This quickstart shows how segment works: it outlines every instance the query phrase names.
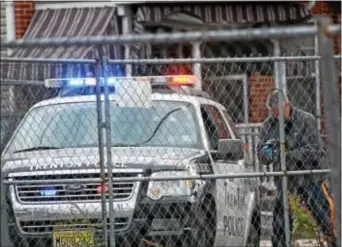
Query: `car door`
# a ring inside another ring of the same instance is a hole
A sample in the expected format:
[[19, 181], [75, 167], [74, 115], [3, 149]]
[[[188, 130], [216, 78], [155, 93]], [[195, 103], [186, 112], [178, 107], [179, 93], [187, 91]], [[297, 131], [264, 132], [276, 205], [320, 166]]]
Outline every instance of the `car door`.
[[[250, 173], [257, 172], [257, 169], [255, 164], [251, 161], [250, 156], [248, 152], [248, 148], [246, 148], [246, 144], [248, 147], [248, 143], [245, 143], [244, 158], [243, 162], [244, 163], [240, 162], [241, 168], [243, 172]], [[250, 193], [255, 192], [258, 188], [259, 183], [259, 179], [256, 177], [254, 178], [244, 178], [244, 194], [246, 197]], [[230, 131], [232, 131], [234, 136], [238, 138], [239, 138], [237, 133], [236, 130], [235, 125], [228, 113], [225, 109], [220, 109], [224, 119], [226, 122]], [[249, 147], [252, 148], [254, 147]]]
[[[217, 218], [217, 226], [215, 246], [242, 246], [245, 233], [246, 222], [245, 213], [245, 204], [243, 183], [244, 179], [235, 178], [233, 179], [216, 179], [216, 186]], [[217, 107], [213, 105], [201, 105], [201, 112], [209, 144], [209, 148], [212, 153], [217, 152], [219, 139], [229, 139], [232, 137], [222, 115]], [[227, 160], [215, 158], [213, 154], [214, 162], [212, 166], [215, 174], [228, 174], [241, 173], [243, 170], [239, 160]]]
[[[246, 229], [245, 236], [247, 237], [249, 233], [248, 229], [249, 229], [252, 218], [252, 214], [256, 204], [260, 204], [260, 197], [259, 186], [260, 182], [259, 178], [255, 177], [254, 178], [250, 177], [251, 178], [242, 178], [243, 185], [241, 186], [242, 192], [245, 198], [246, 206], [247, 207], [245, 216], [246, 220]], [[246, 148], [244, 154], [244, 161], [239, 163], [242, 170], [242, 172], [249, 173], [257, 172], [257, 168], [255, 164], [251, 161], [250, 156]], [[233, 134], [238, 137], [236, 130], [235, 125], [228, 113], [226, 109], [222, 108], [220, 109], [222, 114], [228, 125], [230, 130], [234, 132]]]

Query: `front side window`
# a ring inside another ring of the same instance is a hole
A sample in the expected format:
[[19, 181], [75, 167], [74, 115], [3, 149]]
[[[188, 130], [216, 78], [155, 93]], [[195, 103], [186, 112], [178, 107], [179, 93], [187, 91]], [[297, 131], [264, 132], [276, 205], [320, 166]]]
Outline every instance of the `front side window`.
[[[113, 146], [149, 146], [178, 147], [201, 148], [200, 134], [196, 119], [195, 110], [192, 104], [183, 102], [161, 101], [154, 101], [152, 108], [119, 108], [114, 105], [110, 110], [111, 120], [111, 142]], [[25, 118], [9, 145], [8, 152], [15, 152], [42, 147], [55, 148], [97, 147], [98, 143], [97, 115], [96, 102], [85, 103], [77, 103], [63, 104], [40, 107], [32, 110]]]
[[227, 127], [219, 111], [215, 106], [209, 105], [202, 105], [201, 108], [201, 112], [207, 136], [209, 140], [210, 145], [210, 149], [215, 150], [219, 149], [218, 148], [218, 143], [220, 139], [226, 139], [231, 138]]
[[226, 110], [225, 111], [224, 109], [223, 114], [229, 125], [231, 130], [235, 136], [236, 137], [238, 137], [237, 130], [236, 131], [236, 126], [232, 119]]

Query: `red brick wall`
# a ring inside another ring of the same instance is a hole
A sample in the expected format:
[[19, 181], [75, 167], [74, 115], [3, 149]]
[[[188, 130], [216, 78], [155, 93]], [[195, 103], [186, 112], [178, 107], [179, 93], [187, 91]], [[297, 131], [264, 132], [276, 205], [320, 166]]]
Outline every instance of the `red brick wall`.
[[274, 89], [274, 81], [272, 76], [262, 75], [258, 73], [253, 73], [249, 78], [249, 100], [250, 110], [249, 115], [251, 123], [252, 122], [263, 122], [267, 116], [268, 115], [268, 111], [266, 107], [267, 94], [273, 87]]
[[16, 38], [19, 39], [23, 36], [25, 32], [29, 25], [34, 13], [34, 2], [32, 1], [15, 1], [15, 20], [16, 34]]
[[[341, 22], [341, 14], [339, 13], [334, 12], [333, 9], [330, 8], [327, 2], [328, 1], [317, 1], [315, 5], [312, 10], [313, 15], [326, 15], [331, 17], [334, 24], [340, 24]], [[335, 54], [341, 54], [340, 41], [338, 37], [337, 36], [334, 40], [334, 48]]]
[[324, 14], [328, 15], [332, 12], [331, 11], [327, 2], [325, 1], [316, 1], [315, 6], [311, 9], [313, 10], [311, 10], [314, 15], [324, 15]]

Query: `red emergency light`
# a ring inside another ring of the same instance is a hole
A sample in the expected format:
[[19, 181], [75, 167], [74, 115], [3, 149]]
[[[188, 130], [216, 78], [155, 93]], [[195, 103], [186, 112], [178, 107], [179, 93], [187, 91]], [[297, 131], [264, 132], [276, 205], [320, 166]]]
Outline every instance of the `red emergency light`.
[[107, 184], [102, 184], [98, 185], [96, 189], [98, 194], [108, 194], [108, 184], [106, 183]]
[[191, 75], [177, 75], [175, 76], [171, 76], [167, 84], [171, 87], [179, 87], [183, 86], [190, 87], [194, 87], [196, 82], [196, 77]]

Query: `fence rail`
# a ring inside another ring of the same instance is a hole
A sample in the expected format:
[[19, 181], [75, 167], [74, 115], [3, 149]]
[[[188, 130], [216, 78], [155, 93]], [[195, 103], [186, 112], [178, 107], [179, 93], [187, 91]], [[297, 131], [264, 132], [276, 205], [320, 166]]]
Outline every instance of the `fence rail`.
[[[309, 61], [313, 60], [314, 61], [318, 60], [322, 57], [318, 56], [311, 56], [308, 55], [304, 56], [287, 56], [251, 57], [233, 57], [199, 58], [178, 58], [170, 59], [166, 58], [150, 59], [109, 59], [107, 63], [124, 64], [138, 64], [142, 63], [155, 64], [183, 63], [181, 64], [192, 63], [224, 63], [247, 62], [264, 62], [287, 61], [305, 60]], [[18, 62], [25, 63], [67, 63], [92, 64], [96, 63], [96, 59], [61, 59], [39, 58], [9, 58], [5, 57], [0, 59], [2, 63], [14, 63]], [[341, 55], [333, 55], [335, 60], [341, 59]]]
[[[14, 48], [18, 47], [22, 48], [37, 47], [67, 46], [80, 45], [108, 45], [113, 44], [126, 45], [140, 43], [160, 44], [167, 43], [216, 40], [217, 41], [237, 40], [270, 39], [274, 38], [277, 39], [290, 37], [313, 36], [320, 30], [316, 27], [308, 26], [298, 26], [296, 27], [283, 27], [246, 29], [225, 31], [225, 30], [216, 31], [200, 32], [161, 34], [123, 35], [117, 35], [102, 37], [83, 37], [71, 38], [73, 37], [57, 38], [31, 39], [12, 41], [7, 41], [2, 43], [2, 48]], [[341, 27], [337, 25], [326, 25], [324, 28], [325, 34], [334, 35], [341, 32]]]

